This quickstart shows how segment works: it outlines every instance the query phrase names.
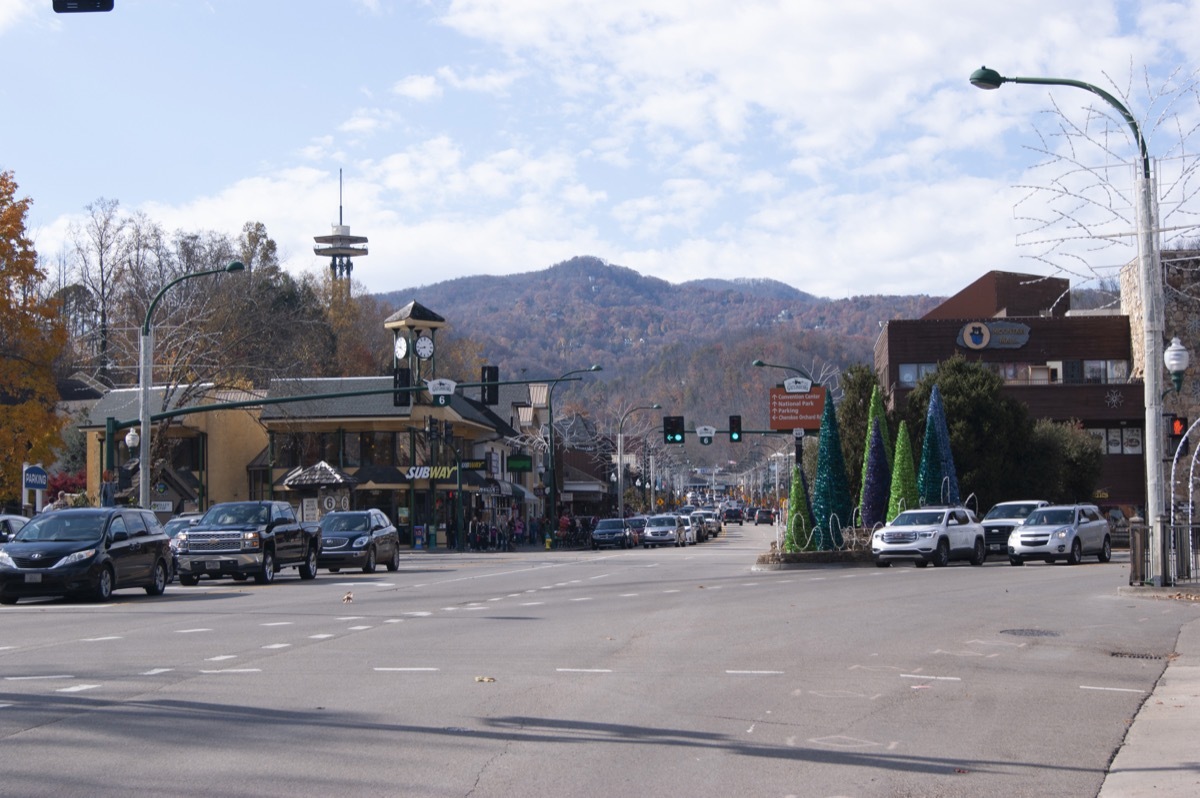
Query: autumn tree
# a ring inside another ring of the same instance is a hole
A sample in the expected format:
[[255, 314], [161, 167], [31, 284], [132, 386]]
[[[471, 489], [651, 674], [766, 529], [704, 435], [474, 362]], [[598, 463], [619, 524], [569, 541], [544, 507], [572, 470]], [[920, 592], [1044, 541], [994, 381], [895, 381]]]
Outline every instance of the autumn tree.
[[72, 252], [76, 262], [76, 270], [81, 282], [93, 299], [98, 318], [92, 345], [96, 375], [102, 380], [111, 384], [111, 372], [112, 362], [109, 350], [109, 319], [115, 303], [117, 280], [125, 254], [125, 236], [127, 220], [120, 214], [118, 201], [100, 198], [85, 207], [89, 215], [82, 224], [73, 224], [70, 229]]
[[54, 303], [42, 295], [46, 275], [38, 268], [37, 254], [25, 231], [25, 220], [32, 200], [16, 198], [17, 184], [11, 172], [0, 172], [0, 501], [13, 501], [20, 493], [23, 463], [51, 462], [62, 422], [55, 412], [58, 396], [54, 379], [54, 363], [65, 345], [65, 334]]

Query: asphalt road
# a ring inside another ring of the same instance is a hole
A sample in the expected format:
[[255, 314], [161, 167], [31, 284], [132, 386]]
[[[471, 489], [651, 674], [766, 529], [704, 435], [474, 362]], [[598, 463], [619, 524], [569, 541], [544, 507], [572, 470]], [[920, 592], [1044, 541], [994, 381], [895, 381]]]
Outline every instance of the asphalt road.
[[832, 567], [770, 571], [752, 570], [772, 530], [748, 525], [693, 548], [502, 554], [411, 553], [398, 573], [327, 574], [305, 583], [287, 571], [270, 587], [224, 581], [170, 587], [162, 599], [122, 590], [108, 606], [53, 600], [0, 608], [0, 795], [9, 796], [384, 796], [935, 796], [1095, 796], [1128, 724], [1161, 675], [1181, 625], [1200, 612], [1194, 604], [1119, 597], [1127, 564], [953, 566], [943, 569]]

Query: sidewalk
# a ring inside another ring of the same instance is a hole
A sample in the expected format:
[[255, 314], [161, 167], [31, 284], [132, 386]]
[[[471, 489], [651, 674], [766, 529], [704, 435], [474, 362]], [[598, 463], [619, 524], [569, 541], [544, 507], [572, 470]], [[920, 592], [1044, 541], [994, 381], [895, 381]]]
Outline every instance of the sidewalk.
[[[1135, 717], [1096, 798], [1140, 798], [1144, 796], [1167, 798], [1200, 796], [1200, 618], [1182, 626], [1175, 649], [1176, 657], [1170, 661], [1154, 689]], [[1189, 591], [1172, 588], [1135, 588], [1121, 588], [1122, 595], [1147, 596], [1152, 591], [1160, 592], [1166, 597]]]

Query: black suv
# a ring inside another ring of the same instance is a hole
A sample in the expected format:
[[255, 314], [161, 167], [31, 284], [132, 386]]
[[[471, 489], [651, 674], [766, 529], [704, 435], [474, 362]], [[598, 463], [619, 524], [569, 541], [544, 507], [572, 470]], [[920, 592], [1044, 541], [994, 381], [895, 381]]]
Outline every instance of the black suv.
[[741, 509], [737, 508], [726, 508], [723, 513], [723, 519], [725, 524], [733, 523], [737, 523], [739, 526], [743, 524], [743, 514]]
[[115, 589], [140, 586], [150, 595], [162, 594], [171, 576], [171, 553], [169, 541], [153, 512], [143, 508], [69, 508], [44, 513], [31, 520], [0, 550], [0, 604], [14, 604], [22, 597], [69, 595], [86, 595], [101, 601], [108, 600]]

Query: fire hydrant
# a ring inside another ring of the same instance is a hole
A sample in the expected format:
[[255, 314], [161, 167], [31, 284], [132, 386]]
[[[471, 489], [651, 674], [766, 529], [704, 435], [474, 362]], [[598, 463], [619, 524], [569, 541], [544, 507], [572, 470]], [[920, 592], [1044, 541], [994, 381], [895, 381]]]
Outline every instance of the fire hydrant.
[[552, 550], [552, 540], [551, 536], [548, 532], [545, 537], [545, 550]]

